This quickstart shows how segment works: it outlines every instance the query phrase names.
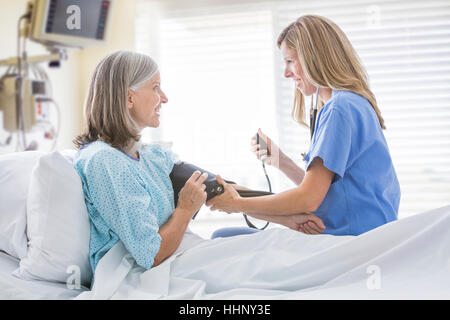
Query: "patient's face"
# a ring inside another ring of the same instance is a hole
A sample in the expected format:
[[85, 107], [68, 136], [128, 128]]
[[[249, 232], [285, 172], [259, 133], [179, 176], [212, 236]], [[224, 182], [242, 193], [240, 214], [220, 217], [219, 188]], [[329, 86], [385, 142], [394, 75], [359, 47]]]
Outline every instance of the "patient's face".
[[302, 69], [301, 64], [299, 60], [298, 55], [296, 50], [288, 47], [285, 41], [283, 41], [280, 47], [281, 52], [285, 62], [285, 67], [284, 76], [287, 78], [292, 78], [294, 81], [297, 88], [301, 91], [303, 95], [308, 96], [313, 95], [316, 91], [316, 87], [310, 82], [306, 78]]
[[146, 127], [152, 127], [157, 128], [160, 124], [160, 112], [162, 104], [168, 102], [168, 98], [162, 90], [161, 87], [160, 73], [158, 71], [152, 78], [145, 83], [137, 90], [132, 95], [132, 103], [128, 102], [130, 113], [133, 118], [140, 127], [142, 129]]

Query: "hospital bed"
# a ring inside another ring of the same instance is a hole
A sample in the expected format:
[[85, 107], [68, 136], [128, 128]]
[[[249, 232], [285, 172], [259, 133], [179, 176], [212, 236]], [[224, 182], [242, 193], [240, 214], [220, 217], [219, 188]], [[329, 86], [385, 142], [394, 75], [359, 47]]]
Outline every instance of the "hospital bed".
[[450, 206], [435, 209], [392, 222], [358, 236], [307, 235], [288, 229], [276, 227], [253, 234], [226, 238], [204, 239], [188, 230], [176, 252], [157, 267], [146, 270], [139, 266], [120, 241], [99, 261], [95, 273], [95, 280], [91, 286], [92, 275], [88, 259], [89, 221], [79, 178], [71, 163], [75, 150], [66, 150], [62, 152], [42, 153], [36, 151], [0, 155], [0, 299], [266, 299], [450, 299]]
[[88, 288], [72, 289], [67, 288], [66, 284], [46, 281], [32, 280], [25, 280], [14, 275], [16, 270], [19, 268], [19, 259], [16, 258], [4, 252], [0, 252], [0, 300], [61, 300], [72, 299]]

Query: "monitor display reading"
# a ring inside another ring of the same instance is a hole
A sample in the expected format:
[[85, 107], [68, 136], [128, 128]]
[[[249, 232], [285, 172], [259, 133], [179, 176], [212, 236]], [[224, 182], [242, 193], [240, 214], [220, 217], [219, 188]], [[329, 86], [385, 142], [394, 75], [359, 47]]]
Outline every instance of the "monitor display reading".
[[56, 34], [74, 36], [86, 38], [102, 40], [104, 37], [106, 19], [110, 5], [110, 1], [102, 0], [50, 0], [49, 3], [47, 18], [45, 29], [46, 33], [51, 34]]

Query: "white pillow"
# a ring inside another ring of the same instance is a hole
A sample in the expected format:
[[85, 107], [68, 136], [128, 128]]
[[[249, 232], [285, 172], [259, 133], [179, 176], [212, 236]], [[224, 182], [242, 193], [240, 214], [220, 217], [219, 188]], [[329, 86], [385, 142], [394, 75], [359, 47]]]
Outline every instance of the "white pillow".
[[40, 158], [37, 166], [33, 169], [27, 202], [27, 219], [28, 253], [26, 257], [21, 259], [19, 271], [21, 277], [25, 279], [34, 279], [59, 282], [67, 282], [69, 277], [78, 276], [82, 285], [89, 285], [92, 277], [92, 273], [89, 261], [89, 251], [90, 229], [88, 214], [84, 199], [81, 179], [73, 167], [70, 156], [64, 156], [58, 152], [52, 152]]
[[4, 251], [10, 255], [19, 259], [25, 257], [27, 252], [26, 221], [26, 201], [31, 173], [39, 158], [44, 153], [36, 151], [29, 151], [0, 155], [0, 250]]

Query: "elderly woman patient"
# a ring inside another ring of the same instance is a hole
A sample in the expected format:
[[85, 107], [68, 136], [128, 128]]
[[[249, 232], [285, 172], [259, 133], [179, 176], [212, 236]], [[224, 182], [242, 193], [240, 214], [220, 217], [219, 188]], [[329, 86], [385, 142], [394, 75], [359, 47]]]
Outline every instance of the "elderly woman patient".
[[[74, 166], [81, 178], [86, 203], [91, 223], [90, 260], [93, 272], [102, 256], [120, 239], [139, 265], [147, 269], [158, 265], [172, 254], [178, 247], [192, 217], [206, 201], [205, 183], [206, 173], [194, 172], [180, 192], [177, 207], [174, 206], [173, 189], [169, 175], [177, 158], [175, 154], [156, 144], [140, 145], [140, 131], [146, 127], [158, 127], [162, 104], [167, 103], [168, 99], [161, 88], [160, 74], [156, 63], [146, 55], [125, 51], [119, 51], [105, 57], [97, 66], [92, 76], [89, 90], [85, 105], [85, 131], [74, 140], [79, 150], [74, 160]], [[313, 221], [321, 225], [320, 219], [310, 214], [297, 214], [281, 218], [278, 222], [297, 230], [299, 225]]]

